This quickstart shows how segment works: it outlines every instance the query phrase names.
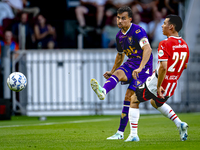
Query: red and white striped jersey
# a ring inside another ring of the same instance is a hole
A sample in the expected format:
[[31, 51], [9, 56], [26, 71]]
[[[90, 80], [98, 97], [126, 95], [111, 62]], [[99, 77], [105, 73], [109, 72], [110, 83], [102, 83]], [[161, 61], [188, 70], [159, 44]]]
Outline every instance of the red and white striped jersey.
[[157, 82], [158, 80], [156, 76], [156, 72], [158, 72], [161, 60], [162, 61], [167, 61], [167, 70], [166, 75], [161, 85], [164, 88], [165, 92], [163, 95], [166, 96], [171, 96], [173, 95], [177, 85], [177, 82], [181, 75], [184, 69], [186, 64], [188, 63], [189, 55], [189, 49], [187, 44], [181, 37], [177, 37], [171, 36], [164, 40], [159, 43], [158, 52], [158, 65], [156, 71], [152, 76], [147, 79], [146, 83], [147, 87], [149, 90], [151, 92], [156, 96], [158, 97], [157, 92]]

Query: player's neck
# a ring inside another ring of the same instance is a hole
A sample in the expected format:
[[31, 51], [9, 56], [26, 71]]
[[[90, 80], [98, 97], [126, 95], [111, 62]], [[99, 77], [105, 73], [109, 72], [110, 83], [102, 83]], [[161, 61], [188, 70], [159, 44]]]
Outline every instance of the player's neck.
[[122, 28], [122, 30], [121, 30], [123, 34], [125, 34], [131, 26], [131, 22], [127, 27]]
[[172, 33], [167, 36], [168, 38], [170, 36], [179, 37], [179, 36], [178, 32], [174, 32], [176, 33]]
[[130, 25], [126, 27], [122, 28], [122, 30], [121, 30], [123, 34], [127, 34], [126, 33], [129, 29], [130, 28], [132, 23], [130, 23]]

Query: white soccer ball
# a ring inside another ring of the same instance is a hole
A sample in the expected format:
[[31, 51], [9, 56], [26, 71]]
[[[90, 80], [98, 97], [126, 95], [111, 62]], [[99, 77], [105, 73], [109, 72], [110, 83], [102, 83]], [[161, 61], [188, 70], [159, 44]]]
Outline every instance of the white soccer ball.
[[14, 72], [12, 73], [11, 73], [7, 79], [7, 84], [9, 88], [13, 91], [18, 92], [23, 90], [24, 89], [25, 89], [27, 83], [27, 79], [26, 79], [25, 75], [20, 72]]

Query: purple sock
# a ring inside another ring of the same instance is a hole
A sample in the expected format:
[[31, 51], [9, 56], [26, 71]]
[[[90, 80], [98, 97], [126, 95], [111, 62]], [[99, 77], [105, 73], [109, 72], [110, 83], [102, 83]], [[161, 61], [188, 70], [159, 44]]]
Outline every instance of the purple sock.
[[125, 129], [127, 125], [128, 121], [128, 115], [129, 111], [130, 101], [124, 101], [124, 104], [121, 117], [120, 121], [120, 125], [118, 129], [119, 131], [124, 132]]
[[106, 88], [106, 93], [107, 93], [114, 88], [115, 88], [115, 87], [119, 81], [119, 79], [114, 75], [112, 75], [105, 83], [103, 87], [105, 90]]

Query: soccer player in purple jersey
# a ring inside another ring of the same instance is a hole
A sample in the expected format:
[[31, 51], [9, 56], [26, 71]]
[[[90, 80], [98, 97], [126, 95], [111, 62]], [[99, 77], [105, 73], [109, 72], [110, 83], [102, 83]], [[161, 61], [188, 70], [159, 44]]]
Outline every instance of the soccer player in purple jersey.
[[[114, 89], [118, 82], [126, 83], [129, 84], [125, 97], [124, 102], [120, 123], [117, 133], [112, 136], [107, 138], [108, 140], [123, 139], [124, 137], [124, 131], [127, 125], [128, 119], [128, 114], [130, 105], [131, 97], [135, 92], [136, 88], [143, 83], [144, 83], [147, 78], [152, 75], [152, 67], [153, 61], [152, 50], [149, 43], [147, 35], [144, 29], [139, 26], [135, 24], [131, 23], [132, 19], [132, 12], [129, 6], [124, 6], [119, 8], [117, 12], [117, 25], [121, 30], [116, 34], [117, 50], [118, 52], [115, 59], [115, 62], [111, 71], [108, 71], [103, 75], [107, 80], [102, 88], [95, 79], [91, 79], [90, 83], [92, 88], [99, 98], [100, 100], [104, 100], [106, 95], [110, 90]], [[123, 65], [121, 65], [124, 59], [125, 55], [129, 58]]]

